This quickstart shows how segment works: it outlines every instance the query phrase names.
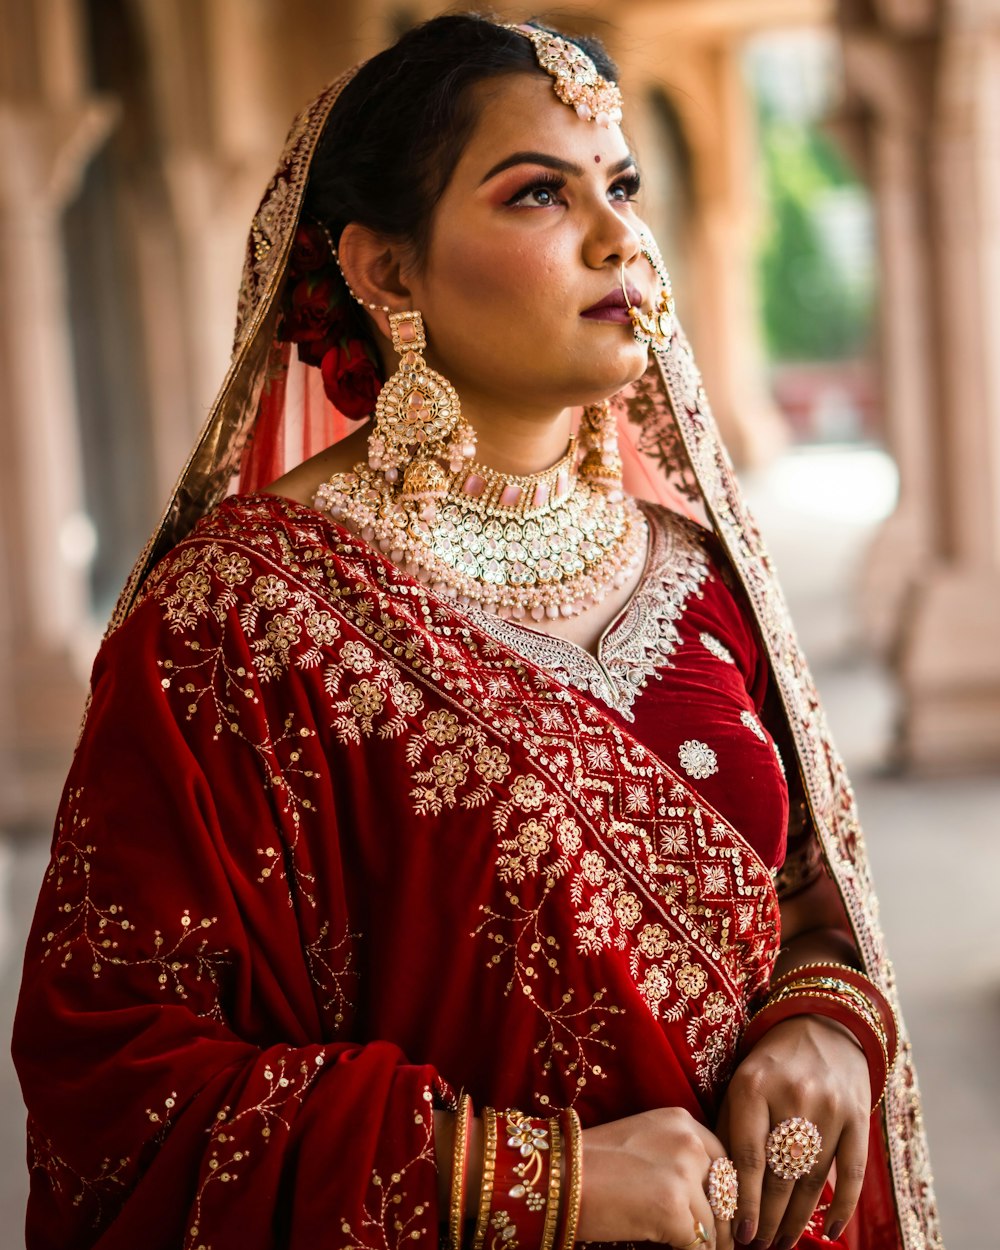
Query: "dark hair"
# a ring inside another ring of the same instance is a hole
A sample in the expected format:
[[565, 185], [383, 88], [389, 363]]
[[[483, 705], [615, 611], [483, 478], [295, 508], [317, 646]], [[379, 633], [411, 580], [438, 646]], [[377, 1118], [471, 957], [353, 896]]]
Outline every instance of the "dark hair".
[[[333, 110], [314, 157], [304, 211], [327, 226], [336, 242], [347, 222], [356, 221], [385, 236], [412, 244], [419, 259], [426, 247], [433, 210], [442, 195], [477, 121], [468, 93], [475, 83], [512, 73], [543, 73], [529, 40], [479, 14], [436, 17], [406, 33], [398, 42], [366, 63], [344, 90]], [[617, 70], [599, 41], [574, 38], [606, 79], [617, 79]]]

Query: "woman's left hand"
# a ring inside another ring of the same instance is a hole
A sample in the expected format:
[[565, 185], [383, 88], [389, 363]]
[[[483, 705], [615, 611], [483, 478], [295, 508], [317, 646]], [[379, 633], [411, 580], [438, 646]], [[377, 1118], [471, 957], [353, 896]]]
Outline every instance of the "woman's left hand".
[[[835, 1239], [851, 1217], [858, 1202], [867, 1161], [871, 1095], [866, 1057], [846, 1029], [822, 1017], [800, 1016], [779, 1023], [761, 1038], [734, 1073], [723, 1101], [716, 1130], [737, 1167], [739, 1179], [739, 1202], [734, 1224], [737, 1241], [787, 1250], [799, 1239], [818, 1202], [832, 1165], [836, 1160], [836, 1191], [825, 1219], [826, 1236]], [[805, 1117], [816, 1125], [822, 1137], [822, 1151], [810, 1173], [796, 1182], [779, 1178], [766, 1164], [766, 1143], [770, 1130], [787, 1118]]]

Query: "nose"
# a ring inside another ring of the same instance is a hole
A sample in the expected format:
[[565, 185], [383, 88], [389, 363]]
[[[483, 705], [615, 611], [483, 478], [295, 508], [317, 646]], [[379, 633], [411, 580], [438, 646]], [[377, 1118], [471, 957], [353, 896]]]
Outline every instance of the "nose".
[[595, 208], [594, 219], [584, 244], [584, 258], [588, 266], [595, 269], [619, 269], [623, 263], [628, 266], [641, 255], [642, 243], [638, 227], [630, 222], [623, 213], [608, 201], [604, 201]]

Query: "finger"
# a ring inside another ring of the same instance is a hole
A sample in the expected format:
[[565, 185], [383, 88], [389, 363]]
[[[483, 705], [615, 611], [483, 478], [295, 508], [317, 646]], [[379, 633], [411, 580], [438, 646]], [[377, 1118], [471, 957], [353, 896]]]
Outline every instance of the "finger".
[[812, 1216], [821, 1197], [834, 1160], [837, 1143], [835, 1139], [829, 1143], [825, 1143], [823, 1152], [810, 1172], [796, 1182], [773, 1243], [774, 1250], [790, 1250], [798, 1241]]
[[713, 1218], [715, 1226], [716, 1244], [718, 1250], [734, 1250], [734, 1245], [733, 1224], [732, 1220], [721, 1220]]
[[766, 1101], [747, 1090], [741, 1098], [731, 1103], [728, 1112], [728, 1134], [729, 1156], [737, 1167], [739, 1186], [739, 1199], [734, 1222], [736, 1241], [746, 1244], [752, 1243], [757, 1233], [766, 1158], [764, 1146], [770, 1127], [770, 1114]]
[[756, 1238], [769, 1247], [774, 1240], [796, 1185], [795, 1181], [781, 1178], [768, 1167], [763, 1180]]
[[859, 1200], [866, 1170], [869, 1142], [870, 1119], [860, 1119], [849, 1122], [841, 1137], [836, 1156], [837, 1177], [834, 1198], [825, 1217], [825, 1226], [828, 1238], [835, 1239], [850, 1220]]
[[709, 1240], [702, 1246], [696, 1248], [696, 1250], [729, 1250], [725, 1243], [719, 1241], [719, 1226], [708, 1202], [707, 1195], [703, 1195], [701, 1199], [696, 1200], [692, 1207], [692, 1217], [701, 1223]]
[[[727, 1250], [717, 1240], [717, 1231], [715, 1219], [706, 1199], [703, 1203], [696, 1197], [689, 1212], [691, 1233], [687, 1240], [678, 1240], [675, 1244], [675, 1250]], [[700, 1235], [703, 1229], [705, 1238]]]
[[728, 1092], [721, 1104], [715, 1130], [716, 1135], [722, 1143], [728, 1156], [730, 1148], [730, 1106]]

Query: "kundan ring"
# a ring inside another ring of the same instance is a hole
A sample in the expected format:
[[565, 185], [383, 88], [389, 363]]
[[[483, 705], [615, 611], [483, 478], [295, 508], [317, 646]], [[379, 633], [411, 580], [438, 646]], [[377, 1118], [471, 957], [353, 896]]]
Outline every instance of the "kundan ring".
[[768, 1166], [780, 1179], [797, 1180], [805, 1176], [813, 1169], [822, 1149], [822, 1138], [816, 1125], [807, 1119], [800, 1117], [795, 1117], [784, 1120], [772, 1129], [767, 1139], [766, 1148]]
[[700, 1245], [707, 1244], [710, 1239], [703, 1223], [698, 1220], [695, 1225], [695, 1238], [679, 1250], [691, 1250]]
[[708, 1201], [716, 1220], [727, 1221], [732, 1219], [737, 1209], [739, 1192], [737, 1171], [733, 1161], [726, 1157], [720, 1157], [713, 1160], [709, 1170], [707, 1192]]

